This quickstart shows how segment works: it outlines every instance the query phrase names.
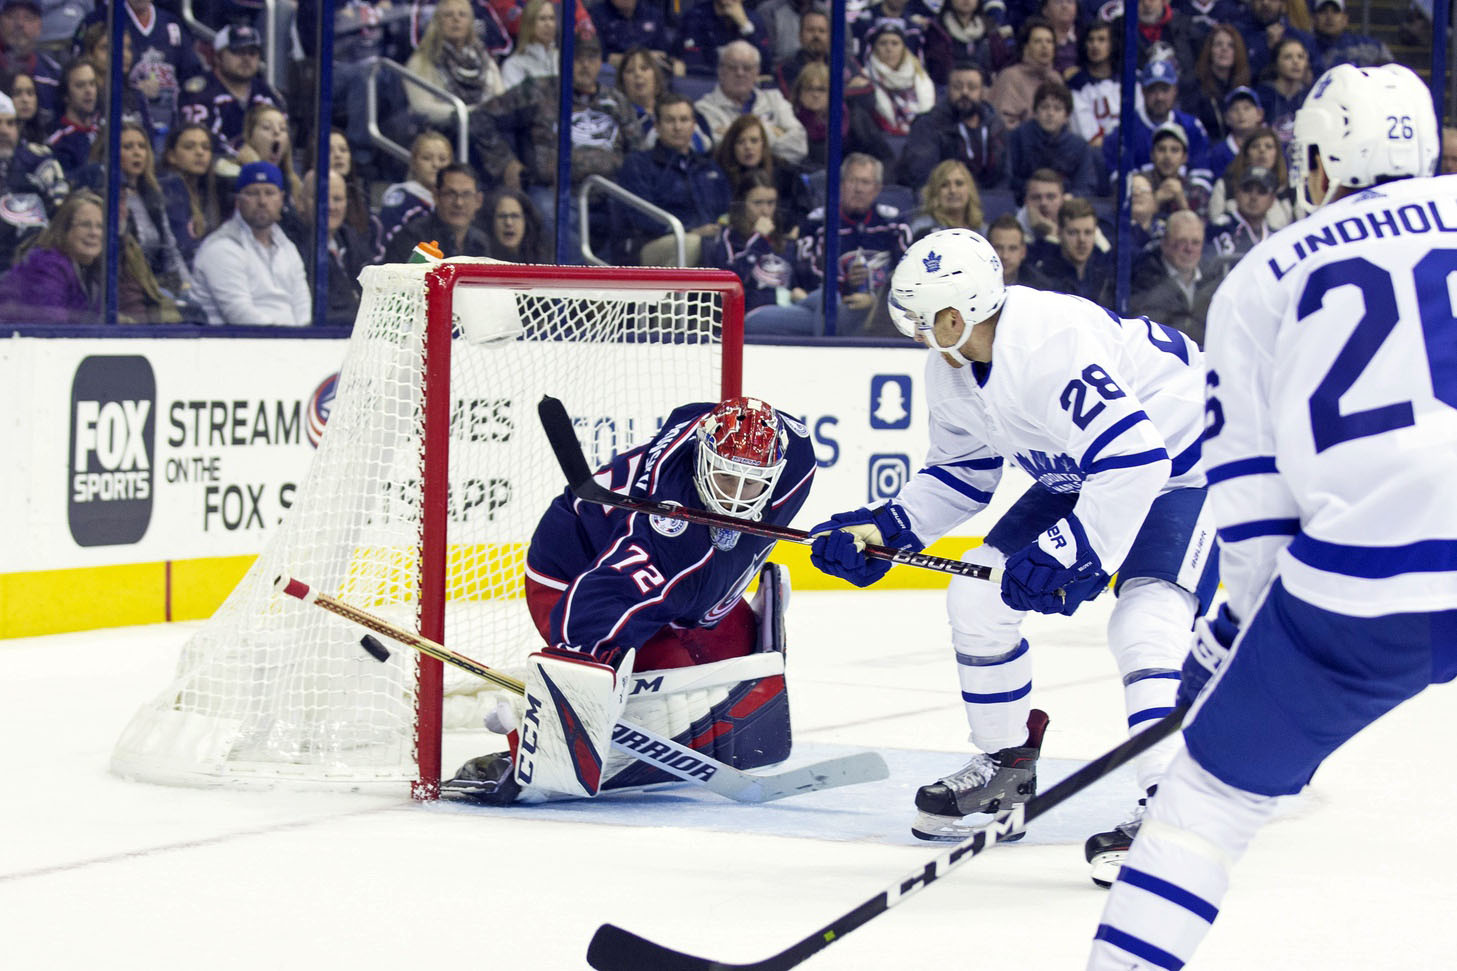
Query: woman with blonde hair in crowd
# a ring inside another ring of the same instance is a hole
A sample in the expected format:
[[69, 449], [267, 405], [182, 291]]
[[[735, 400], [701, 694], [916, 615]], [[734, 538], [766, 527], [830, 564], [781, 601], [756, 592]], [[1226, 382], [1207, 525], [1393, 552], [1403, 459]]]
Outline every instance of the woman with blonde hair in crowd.
[[162, 172], [158, 180], [165, 203], [168, 221], [182, 257], [189, 267], [203, 238], [221, 224], [223, 208], [213, 166], [212, 135], [207, 127], [198, 123], [184, 123], [172, 129], [166, 138]]
[[[477, 32], [475, 15], [470, 0], [442, 0], [436, 7], [418, 47], [407, 61], [406, 67], [426, 81], [443, 88], [462, 100], [469, 110], [504, 91], [506, 87], [502, 74]], [[455, 116], [451, 104], [418, 85], [410, 84], [406, 89], [411, 110], [436, 126], [453, 124]]]
[[63, 323], [97, 323], [100, 312], [103, 262], [101, 258], [105, 246], [104, 209], [101, 197], [89, 190], [79, 189], [72, 192], [60, 206], [48, 226], [35, 237], [13, 268], [0, 281], [0, 318], [8, 322]]
[[402, 227], [415, 217], [434, 210], [435, 202], [433, 194], [438, 171], [454, 161], [452, 143], [440, 132], [428, 130], [417, 135], [412, 144], [407, 181], [389, 186], [384, 192], [379, 213], [381, 256]]
[[[155, 280], [178, 297], [191, 287], [191, 273], [181, 252], [167, 213], [167, 203], [157, 179], [149, 132], [138, 122], [123, 122], [121, 126], [119, 164], [123, 197], [122, 215], [125, 235], [135, 239]], [[107, 141], [104, 130], [92, 148], [91, 161], [98, 175], [102, 170], [106, 155]]]
[[1289, 185], [1285, 155], [1275, 131], [1268, 126], [1257, 129], [1250, 134], [1222, 177], [1215, 182], [1210, 198], [1208, 212], [1211, 221], [1223, 212], [1236, 212], [1235, 190], [1246, 170], [1253, 167], [1266, 167], [1274, 176], [1277, 189], [1275, 202], [1265, 216], [1266, 224], [1271, 233], [1292, 223], [1294, 216], [1294, 194]]
[[1244, 40], [1239, 31], [1229, 24], [1219, 24], [1212, 28], [1205, 39], [1198, 56], [1193, 74], [1181, 82], [1179, 96], [1181, 109], [1199, 119], [1208, 133], [1210, 146], [1216, 144], [1229, 134], [1224, 118], [1224, 101], [1232, 90], [1250, 85], [1251, 78], [1248, 54]]
[[286, 202], [290, 203], [299, 197], [302, 185], [293, 165], [291, 140], [287, 114], [273, 105], [259, 104], [249, 109], [244, 118], [243, 142], [235, 161], [238, 168], [253, 161], [266, 161], [278, 167], [284, 176]]
[[558, 73], [559, 55], [557, 51], [558, 19], [556, 8], [552, 0], [528, 0], [521, 17], [516, 50], [501, 63], [500, 69], [506, 89], [514, 87], [529, 77], [555, 77]]
[[909, 224], [913, 241], [937, 230], [955, 228], [971, 229], [979, 233], [983, 230], [984, 213], [978, 190], [969, 169], [960, 161], [948, 158], [934, 167], [920, 194], [920, 206]]
[[866, 66], [866, 73], [873, 87], [875, 120], [888, 134], [900, 136], [908, 134], [912, 122], [916, 117], [929, 111], [935, 104], [935, 85], [918, 58], [907, 48], [904, 30], [898, 21], [887, 21], [871, 32], [868, 38], [870, 53]]

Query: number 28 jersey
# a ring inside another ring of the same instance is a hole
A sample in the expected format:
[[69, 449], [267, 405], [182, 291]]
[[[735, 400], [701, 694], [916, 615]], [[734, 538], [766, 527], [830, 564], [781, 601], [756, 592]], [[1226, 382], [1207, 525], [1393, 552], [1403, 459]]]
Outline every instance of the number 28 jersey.
[[1457, 177], [1406, 179], [1340, 199], [1274, 235], [1250, 252], [1223, 282], [1210, 307], [1206, 345], [1211, 425], [1204, 449], [1223, 555], [1223, 574], [1237, 615], [1248, 618], [1267, 583], [1277, 571], [1287, 591], [1321, 608], [1354, 616], [1457, 608], [1457, 355], [1453, 300], [1457, 281]]

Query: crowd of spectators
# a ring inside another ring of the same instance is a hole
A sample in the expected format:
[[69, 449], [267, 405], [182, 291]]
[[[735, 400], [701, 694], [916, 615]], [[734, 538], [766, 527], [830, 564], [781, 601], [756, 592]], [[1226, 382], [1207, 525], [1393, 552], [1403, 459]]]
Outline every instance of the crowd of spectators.
[[[681, 222], [685, 264], [731, 268], [745, 280], [749, 333], [822, 334], [825, 290], [835, 297], [838, 334], [890, 334], [883, 301], [890, 272], [913, 238], [950, 226], [984, 231], [1002, 258], [1008, 282], [1069, 292], [1114, 308], [1117, 256], [1113, 199], [1125, 178], [1134, 269], [1129, 308], [1202, 338], [1204, 308], [1227, 267], [1296, 216], [1286, 174], [1294, 115], [1318, 73], [1337, 63], [1380, 64], [1392, 58], [1382, 42], [1350, 31], [1344, 0], [1162, 0], [853, 0], [845, 37], [839, 199], [826, 206], [832, 23], [820, 0], [605, 0], [577, 6], [570, 78], [560, 77], [560, 13], [553, 0], [349, 0], [335, 4], [334, 106], [325, 179], [318, 178], [311, 101], [313, 0], [298, 3], [297, 24], [266, 24], [257, 5], [199, 0], [191, 8], [211, 30], [194, 33], [172, 0], [125, 0], [119, 226], [104, 231], [110, 49], [105, 3], [67, 0], [83, 14], [66, 34], [41, 39], [53, 0], [0, 0], [0, 317], [7, 321], [74, 322], [99, 320], [104, 247], [119, 244], [121, 321], [310, 325], [314, 291], [326, 291], [328, 324], [350, 323], [359, 303], [358, 273], [370, 263], [406, 261], [417, 243], [434, 240], [445, 254], [546, 262], [558, 220], [569, 226], [572, 257], [583, 241], [612, 262], [663, 265], [680, 259], [679, 239], [658, 216], [595, 194], [583, 226], [576, 211], [555, 213], [560, 84], [572, 85], [570, 188], [600, 175]], [[1119, 118], [1124, 6], [1136, 19], [1137, 96], [1132, 118]], [[327, 279], [315, 280], [315, 201], [327, 194]], [[372, 89], [379, 128], [410, 151], [405, 162], [380, 149], [367, 110]], [[374, 57], [391, 58], [426, 84], [368, 71]], [[1457, 168], [1457, 130], [1444, 139], [1443, 171]], [[1121, 159], [1121, 124], [1131, 127], [1132, 159]], [[826, 265], [828, 233], [838, 235], [838, 265]], [[265, 72], [269, 56], [286, 61], [287, 71]]]

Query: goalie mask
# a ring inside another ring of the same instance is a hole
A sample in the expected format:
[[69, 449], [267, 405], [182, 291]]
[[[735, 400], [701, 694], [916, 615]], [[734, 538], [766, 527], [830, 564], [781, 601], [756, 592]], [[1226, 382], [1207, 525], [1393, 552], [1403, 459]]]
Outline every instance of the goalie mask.
[[746, 397], [737, 397], [724, 401], [701, 419], [696, 432], [698, 440], [695, 483], [699, 495], [709, 510], [743, 519], [758, 520], [787, 461], [788, 436], [773, 409], [766, 402]]
[[1001, 309], [1006, 297], [1002, 263], [990, 243], [977, 233], [966, 229], [950, 229], [931, 233], [912, 245], [898, 264], [892, 276], [888, 305], [891, 318], [901, 332], [965, 363], [958, 346], [941, 346], [934, 335], [936, 314], [947, 308], [958, 310], [965, 325], [960, 341], [964, 342], [971, 327], [989, 318]]

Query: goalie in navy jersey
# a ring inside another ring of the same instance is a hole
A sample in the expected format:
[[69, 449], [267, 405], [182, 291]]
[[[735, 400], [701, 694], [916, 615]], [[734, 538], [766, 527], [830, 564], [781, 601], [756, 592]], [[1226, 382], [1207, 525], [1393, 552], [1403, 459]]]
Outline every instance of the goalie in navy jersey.
[[[527, 607], [547, 646], [528, 660], [525, 713], [503, 702], [487, 718], [488, 727], [508, 735], [510, 750], [472, 759], [443, 788], [493, 804], [575, 797], [677, 781], [655, 768], [609, 751], [612, 726], [622, 717], [741, 769], [781, 763], [790, 753], [789, 711], [784, 679], [784, 610], [789, 590], [786, 569], [766, 562], [774, 539], [584, 502], [567, 490], [550, 504], [531, 539], [524, 580]], [[756, 399], [738, 396], [719, 403], [690, 404], [674, 409], [654, 439], [613, 459], [596, 477], [604, 487], [652, 500], [700, 508], [750, 521], [788, 525], [809, 495], [816, 462], [805, 426]], [[743, 595], [756, 575], [760, 584], [751, 604]]]

